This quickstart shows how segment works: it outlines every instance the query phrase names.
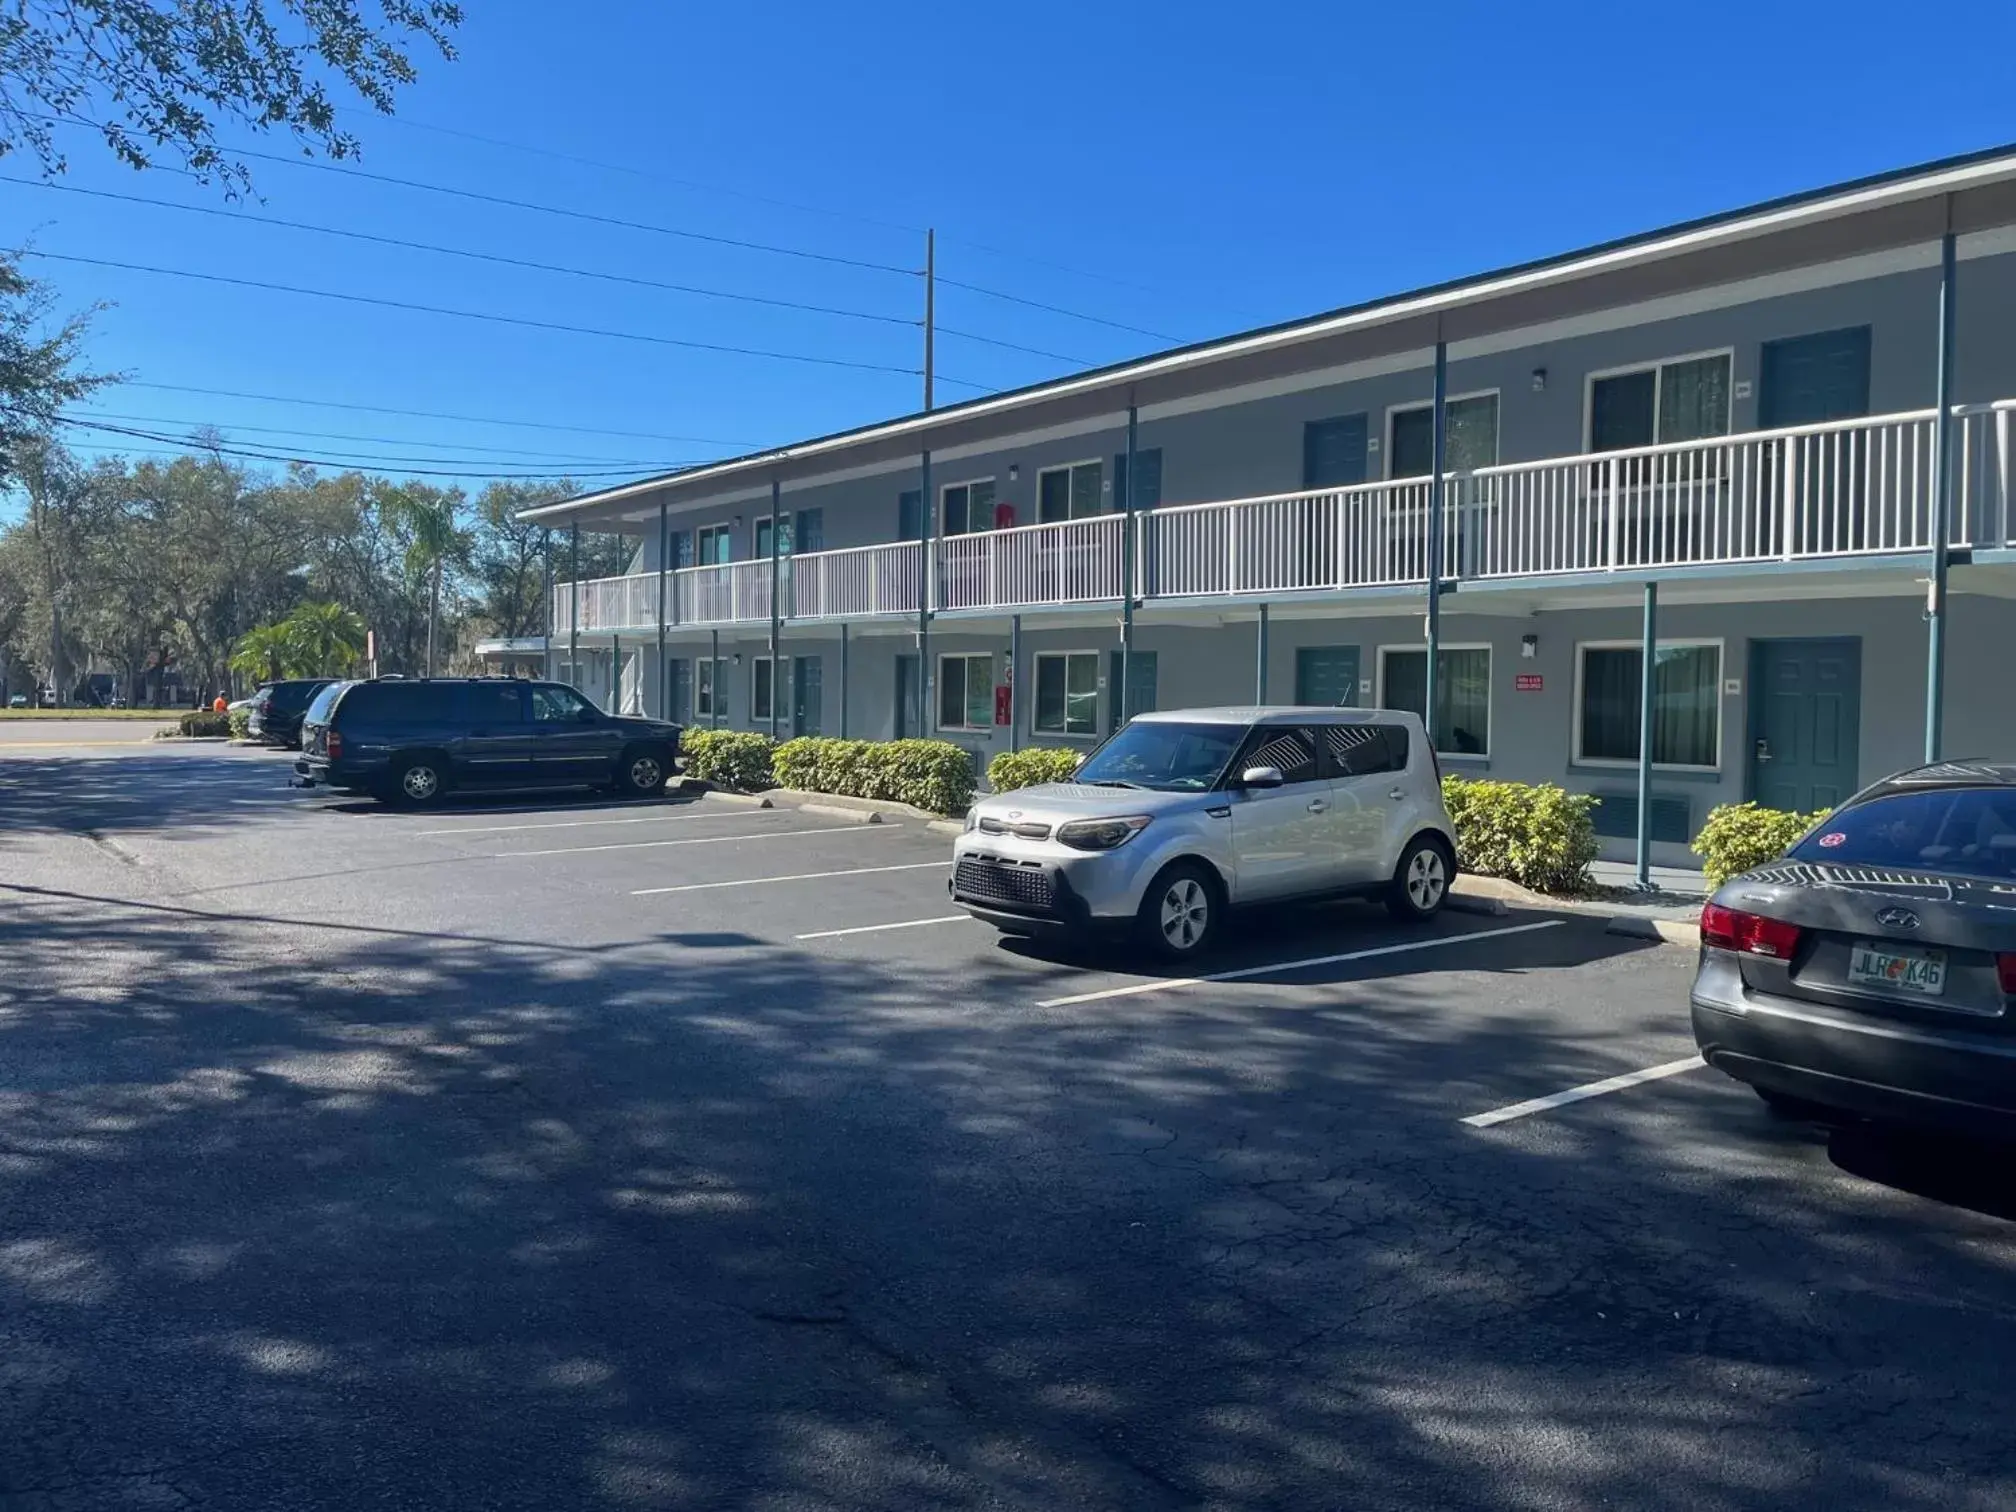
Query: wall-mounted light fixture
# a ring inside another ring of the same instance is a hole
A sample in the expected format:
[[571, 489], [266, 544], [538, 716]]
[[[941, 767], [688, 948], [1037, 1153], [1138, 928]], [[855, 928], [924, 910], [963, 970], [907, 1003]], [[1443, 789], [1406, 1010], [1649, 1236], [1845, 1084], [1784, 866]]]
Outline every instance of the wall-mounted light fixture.
[[1548, 374], [1546, 367], [1535, 367], [1531, 373], [1531, 386], [1534, 393], [1545, 392]]
[[1522, 659], [1534, 659], [1537, 655], [1538, 635], [1529, 633], [1521, 636], [1520, 653]]
[[1013, 482], [1019, 480], [1019, 464], [1011, 463], [1008, 469], [1008, 475], [1009, 481]]

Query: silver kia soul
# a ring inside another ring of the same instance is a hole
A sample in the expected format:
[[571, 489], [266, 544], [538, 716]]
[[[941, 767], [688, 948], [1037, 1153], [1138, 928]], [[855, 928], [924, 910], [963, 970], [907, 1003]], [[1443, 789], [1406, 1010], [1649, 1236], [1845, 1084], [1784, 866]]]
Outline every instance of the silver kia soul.
[[1194, 956], [1211, 945], [1231, 907], [1332, 895], [1380, 895], [1402, 919], [1426, 919], [1441, 908], [1456, 870], [1453, 826], [1442, 801], [1438, 767], [1418, 717], [1404, 712], [1292, 707], [1203, 709], [1142, 715], [1097, 748], [1067, 782], [1015, 790], [976, 802], [955, 848], [951, 896], [974, 916], [1014, 935], [1135, 930], [1144, 944], [1173, 959]]

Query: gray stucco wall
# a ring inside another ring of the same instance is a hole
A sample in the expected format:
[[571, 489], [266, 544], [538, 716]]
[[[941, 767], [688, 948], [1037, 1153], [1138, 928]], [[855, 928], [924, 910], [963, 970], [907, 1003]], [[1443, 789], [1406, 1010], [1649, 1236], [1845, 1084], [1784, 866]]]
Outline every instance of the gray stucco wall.
[[[1654, 794], [1684, 796], [1695, 829], [1711, 807], [1749, 795], [1751, 642], [1767, 638], [1856, 637], [1862, 649], [1859, 778], [1866, 781], [1921, 760], [1926, 638], [1920, 599], [1897, 596], [1713, 605], [1675, 603], [1661, 608], [1660, 639], [1720, 641], [1723, 677], [1740, 685], [1721, 699], [1720, 769], [1712, 773], [1655, 771]], [[1445, 643], [1491, 647], [1491, 747], [1487, 758], [1445, 757], [1445, 769], [1514, 780], [1557, 782], [1576, 791], [1623, 794], [1635, 791], [1635, 769], [1577, 765], [1572, 753], [1578, 646], [1592, 641], [1636, 641], [1641, 624], [1631, 608], [1545, 611], [1527, 617], [1465, 610], [1458, 593], [1444, 616]], [[2016, 643], [2016, 600], [1963, 592], [1951, 599], [1946, 750], [1955, 754], [2016, 754], [2016, 678], [2007, 649]], [[1138, 624], [1136, 645], [1157, 657], [1157, 705], [1164, 709], [1248, 702], [1255, 696], [1255, 627], [1250, 619], [1212, 628], [1155, 623], [1151, 615]], [[1297, 650], [1307, 646], [1356, 646], [1361, 674], [1379, 697], [1379, 647], [1420, 644], [1421, 613], [1411, 605], [1388, 616], [1274, 617], [1269, 634], [1269, 697], [1276, 703], [1293, 702]], [[1096, 741], [1031, 732], [1035, 658], [1040, 652], [1091, 651], [1099, 654], [1098, 730], [1103, 733], [1113, 712], [1109, 654], [1118, 642], [1113, 626], [1030, 630], [1025, 624], [1017, 706], [1020, 743], [1090, 748]], [[849, 734], [884, 739], [893, 735], [897, 655], [915, 652], [911, 635], [854, 634], [849, 653]], [[767, 649], [763, 636], [723, 636], [726, 727], [768, 729], [749, 718], [750, 663]], [[839, 642], [836, 632], [787, 632], [784, 655], [822, 657], [823, 734], [839, 731]], [[993, 653], [997, 680], [1006, 675], [1007, 630], [939, 622], [931, 635], [934, 654]], [[939, 731], [933, 718], [928, 733], [971, 750], [980, 764], [1011, 745], [1008, 729]], [[1661, 863], [1687, 864], [1684, 847], [1661, 846]], [[1540, 691], [1517, 691], [1520, 674], [1540, 675]], [[706, 644], [686, 642], [672, 653], [705, 657]], [[1537, 636], [1536, 656], [1521, 658], [1521, 637]], [[781, 728], [791, 733], [787, 704]]]
[[[1871, 326], [1871, 409], [1878, 413], [1930, 406], [1935, 382], [1937, 269], [1926, 267], [1450, 362], [1450, 393], [1497, 391], [1500, 409], [1500, 460], [1510, 462], [1584, 451], [1588, 375], [1617, 367], [1727, 348], [1733, 353], [1732, 424], [1737, 431], [1756, 428], [1761, 348], [1771, 340], [1858, 325]], [[1390, 408], [1427, 401], [1433, 389], [1427, 353], [1404, 371], [1141, 422], [1137, 444], [1163, 450], [1162, 501], [1174, 504], [1296, 490], [1301, 484], [1303, 425], [1312, 420], [1364, 412], [1375, 449], [1367, 460], [1371, 477], [1385, 477]], [[1957, 397], [1968, 403], [2016, 394], [2016, 254], [1971, 259], [1960, 264]], [[1126, 446], [1123, 426], [1006, 446], [980, 456], [933, 462], [933, 494], [947, 485], [992, 476], [999, 501], [1013, 506], [1017, 524], [1034, 523], [1038, 473], [1046, 466], [1102, 459], [1108, 508], [1118, 508], [1112, 461]], [[919, 486], [915, 467], [860, 478], [790, 488], [783, 497], [786, 510], [820, 508], [828, 549], [895, 540], [900, 493]], [[771, 511], [767, 493], [683, 509], [671, 517], [674, 529], [730, 523], [738, 561], [752, 555], [756, 520]], [[641, 570], [656, 570], [656, 525], [649, 525], [642, 543]], [[1544, 388], [1534, 390], [1535, 369], [1546, 371]]]

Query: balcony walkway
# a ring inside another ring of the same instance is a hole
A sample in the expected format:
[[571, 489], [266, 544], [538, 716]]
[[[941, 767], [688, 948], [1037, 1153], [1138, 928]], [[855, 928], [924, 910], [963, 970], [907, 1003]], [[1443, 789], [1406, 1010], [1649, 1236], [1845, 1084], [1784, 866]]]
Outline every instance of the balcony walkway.
[[[1926, 410], [1491, 467], [1444, 478], [1443, 582], [1600, 581], [1676, 569], [1881, 560], [1930, 551], [1936, 482], [1935, 411]], [[927, 598], [933, 613], [1032, 611], [1117, 603], [1130, 588], [1142, 606], [1267, 601], [1299, 595], [1427, 584], [1429, 480], [1417, 477], [1341, 488], [1155, 508], [1128, 519], [1120, 513], [935, 539], [903, 542], [793, 555], [774, 564], [780, 619], [794, 624], [916, 617]], [[772, 617], [773, 563], [759, 559], [580, 582], [578, 625], [573, 583], [554, 587], [553, 635], [767, 625]], [[2010, 496], [2010, 434], [2016, 399], [1956, 409], [1951, 547], [1975, 550], [2016, 548]]]

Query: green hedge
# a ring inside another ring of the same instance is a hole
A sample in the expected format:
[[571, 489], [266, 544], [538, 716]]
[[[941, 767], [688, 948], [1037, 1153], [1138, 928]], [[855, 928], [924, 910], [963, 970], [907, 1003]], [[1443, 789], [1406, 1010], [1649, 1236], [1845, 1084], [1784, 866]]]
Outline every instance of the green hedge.
[[1777, 858], [1830, 811], [1822, 810], [1804, 814], [1764, 808], [1752, 802], [1719, 806], [1711, 811], [1690, 849], [1703, 858], [1708, 884], [1719, 887], [1726, 880]]
[[680, 743], [684, 774], [722, 786], [743, 791], [755, 791], [775, 785], [772, 769], [773, 743], [760, 733], [719, 729], [686, 729], [681, 732]]
[[1045, 783], [1068, 781], [1082, 760], [1084, 753], [1080, 750], [1057, 748], [1032, 748], [1013, 752], [1003, 752], [992, 758], [987, 769], [988, 784], [996, 792], [1004, 792]]
[[916, 739], [884, 742], [801, 736], [777, 747], [772, 760], [777, 783], [790, 788], [883, 801], [900, 802], [942, 814], [961, 814], [970, 805], [975, 785], [973, 759], [967, 751], [948, 742]]
[[231, 720], [228, 714], [205, 709], [187, 712], [180, 717], [177, 723], [178, 733], [183, 736], [194, 737], [217, 737], [228, 736], [231, 732]]
[[228, 710], [226, 717], [231, 738], [240, 740], [249, 739], [249, 723], [251, 712], [249, 708]]
[[1598, 849], [1591, 816], [1596, 801], [1591, 795], [1570, 793], [1553, 784], [1536, 785], [1450, 776], [1443, 778], [1443, 796], [1456, 830], [1461, 870], [1503, 878], [1540, 892], [1576, 893], [1591, 886], [1587, 869]]

